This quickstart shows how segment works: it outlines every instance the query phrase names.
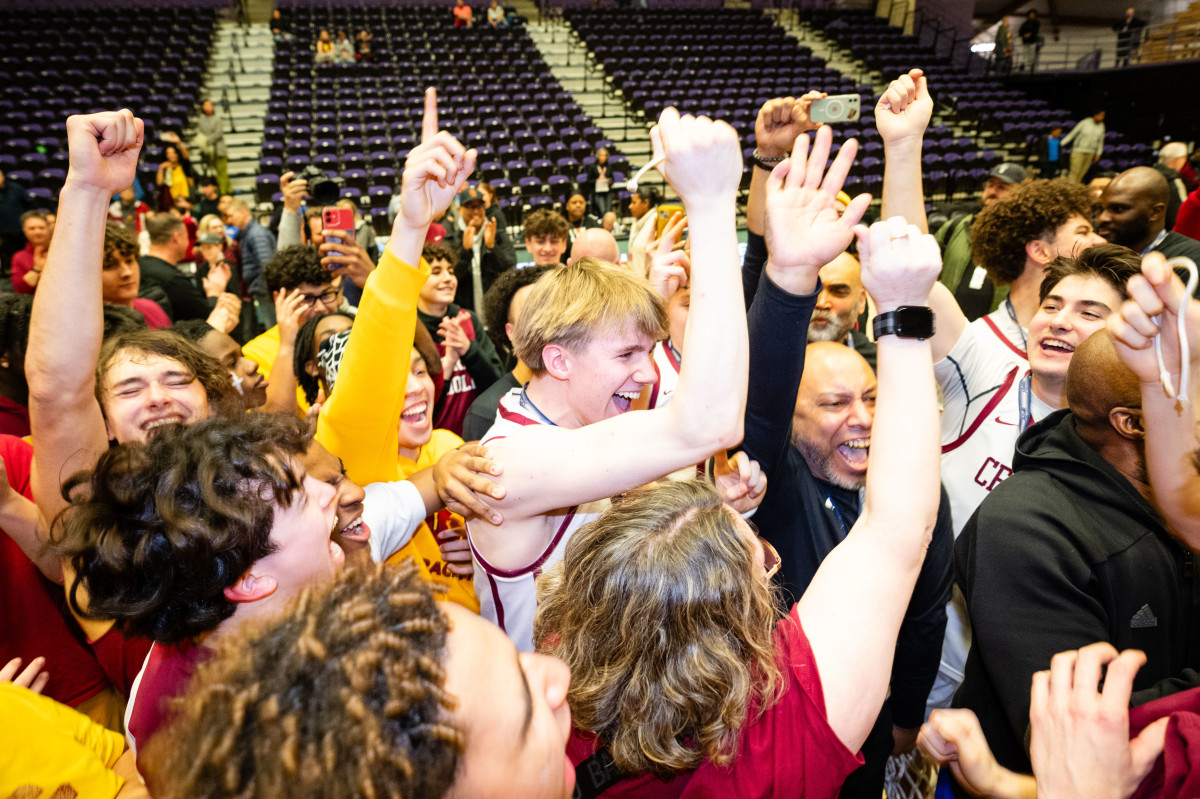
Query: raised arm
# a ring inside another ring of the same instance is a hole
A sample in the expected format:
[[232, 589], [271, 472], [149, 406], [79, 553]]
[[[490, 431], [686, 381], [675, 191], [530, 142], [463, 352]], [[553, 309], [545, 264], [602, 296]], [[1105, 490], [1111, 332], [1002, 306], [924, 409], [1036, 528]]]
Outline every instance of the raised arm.
[[108, 443], [104, 420], [95, 395], [95, 371], [102, 338], [102, 297], [101, 276], [104, 230], [110, 197], [133, 183], [144, 126], [129, 110], [70, 117], [66, 124], [70, 162], [68, 174], [60, 195], [57, 225], [49, 250], [47, 268], [34, 301], [26, 361], [31, 429], [36, 444], [33, 469], [33, 495], [44, 518], [51, 519], [66, 505], [59, 489], [64, 478], [77, 470], [91, 468]]
[[[690, 288], [691, 303], [684, 347], [686, 353], [673, 401], [667, 408], [626, 413], [576, 429], [542, 426], [526, 427], [520, 436], [495, 441], [490, 447], [506, 467], [503, 482], [509, 493], [502, 509], [508, 519], [527, 519], [555, 509], [600, 499], [642, 484], [736, 444], [741, 440], [747, 373], [747, 340], [739, 277], [735, 223], [736, 195], [742, 169], [736, 134], [729, 125], [704, 118], [680, 117], [672, 107], [664, 111], [651, 135], [656, 157], [666, 156], [661, 169], [687, 208], [692, 245]], [[648, 353], [630, 353], [642, 365], [632, 373], [644, 384], [654, 380]], [[485, 538], [493, 532], [481, 524]]]
[[786, 157], [797, 138], [805, 132], [816, 130], [818, 126], [811, 123], [808, 113], [812, 100], [827, 96], [823, 92], [811, 91], [798, 99], [790, 97], [771, 99], [760, 108], [755, 124], [756, 156], [768, 166], [752, 165], [751, 183], [747, 203], [747, 219], [748, 237], [743, 269], [743, 289], [748, 309], [756, 292], [767, 255], [763, 238], [765, 234], [767, 185], [771, 169], [770, 164]]
[[766, 242], [769, 254], [758, 297], [749, 312], [750, 370], [744, 449], [771, 479], [790, 442], [788, 435], [802, 372], [808, 324], [815, 303], [819, 269], [844, 251], [853, 237], [852, 230], [869, 204], [869, 195], [859, 195], [839, 218], [834, 205], [857, 151], [857, 143], [852, 138], [843, 145], [827, 175], [823, 175], [832, 141], [831, 129], [826, 126], [819, 129], [810, 155], [807, 133], [796, 138], [791, 157], [770, 173], [764, 193]]
[[419, 266], [425, 234], [432, 220], [448, 208], [458, 186], [467, 179], [474, 167], [475, 153], [464, 149], [448, 132], [438, 130], [436, 93], [430, 88], [426, 94], [421, 143], [407, 158], [402, 185], [402, 201], [384, 257], [366, 285], [339, 372], [338, 386], [319, 415], [317, 437], [329, 450], [343, 459], [349, 478], [361, 485], [397, 478], [397, 436], [416, 321], [416, 300], [428, 270]]
[[[825, 559], [798, 604], [799, 617], [811, 644], [823, 686], [829, 724], [849, 749], [859, 749], [873, 725], [886, 696], [898, 631], [931, 539], [939, 501], [940, 471], [939, 424], [929, 341], [886, 335], [878, 341], [878, 392], [863, 510], [847, 538]], [[857, 229], [864, 287], [875, 297], [880, 313], [923, 304], [940, 270], [940, 254], [933, 238], [898, 218]]]
[[927, 80], [920, 69], [913, 69], [890, 84], [878, 102], [875, 110], [877, 127], [884, 144], [885, 162], [881, 215], [884, 220], [898, 215], [923, 233], [928, 232], [924, 203], [922, 176], [922, 153], [923, 137], [931, 117], [933, 103], [928, 91]]
[[1145, 435], [1145, 459], [1154, 501], [1171, 528], [1192, 550], [1200, 551], [1200, 463], [1197, 459], [1197, 446], [1195, 403], [1200, 396], [1197, 385], [1200, 374], [1200, 302], [1189, 298], [1185, 325], [1190, 353], [1190, 401], [1182, 404], [1166, 392], [1160, 382], [1158, 361], [1154, 349], [1154, 336], [1160, 336], [1163, 359], [1176, 393], [1180, 390], [1180, 352], [1178, 332], [1178, 310], [1187, 293], [1184, 285], [1167, 265], [1161, 253], [1150, 253], [1143, 261], [1142, 273], [1130, 279], [1128, 287], [1131, 298], [1107, 321], [1120, 358], [1140, 379]]

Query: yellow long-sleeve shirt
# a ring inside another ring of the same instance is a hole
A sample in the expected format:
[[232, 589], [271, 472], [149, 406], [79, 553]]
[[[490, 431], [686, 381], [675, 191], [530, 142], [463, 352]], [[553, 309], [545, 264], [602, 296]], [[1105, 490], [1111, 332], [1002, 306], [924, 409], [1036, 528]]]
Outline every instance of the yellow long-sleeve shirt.
[[[331, 452], [342, 459], [349, 479], [361, 485], [402, 480], [435, 461], [446, 451], [462, 444], [457, 437], [438, 430], [414, 462], [398, 455], [398, 429], [409, 373], [417, 314], [416, 299], [430, 272], [425, 262], [414, 268], [387, 251], [366, 283], [341, 363], [335, 388], [319, 414], [316, 438]], [[442, 571], [444, 566], [429, 524], [422, 524], [410, 542], [391, 559], [411, 556], [431, 582], [447, 586], [446, 598], [478, 613], [479, 606], [471, 582]], [[435, 523], [440, 530], [445, 520]]]

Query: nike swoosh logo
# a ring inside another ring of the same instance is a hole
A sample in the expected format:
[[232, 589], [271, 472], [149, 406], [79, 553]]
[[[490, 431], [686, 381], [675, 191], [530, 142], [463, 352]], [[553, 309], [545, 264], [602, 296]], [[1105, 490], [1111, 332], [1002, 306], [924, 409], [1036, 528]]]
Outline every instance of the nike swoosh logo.
[[999, 424], [1011, 426], [1017, 426], [1017, 423], [1008, 422], [1003, 420], [998, 416], [994, 418], [995, 422]]

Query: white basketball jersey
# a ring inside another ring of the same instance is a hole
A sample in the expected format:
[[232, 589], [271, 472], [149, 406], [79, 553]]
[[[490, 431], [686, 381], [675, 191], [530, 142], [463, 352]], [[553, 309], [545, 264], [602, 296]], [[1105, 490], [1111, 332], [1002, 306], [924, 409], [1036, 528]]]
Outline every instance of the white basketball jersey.
[[[537, 607], [535, 581], [548, 565], [561, 559], [570, 536], [583, 525], [599, 516], [609, 506], [609, 500], [605, 499], [570, 508], [562, 512], [547, 514], [556, 524], [555, 534], [543, 552], [531, 563], [521, 569], [505, 570], [492, 566], [479, 553], [470, 534], [471, 522], [467, 526], [475, 571], [475, 590], [481, 606], [480, 615], [498, 625], [521, 652], [533, 652], [533, 622]], [[536, 411], [522, 406], [523, 388], [514, 388], [500, 400], [497, 420], [481, 440], [484, 445], [510, 435], [522, 427], [547, 423]]]

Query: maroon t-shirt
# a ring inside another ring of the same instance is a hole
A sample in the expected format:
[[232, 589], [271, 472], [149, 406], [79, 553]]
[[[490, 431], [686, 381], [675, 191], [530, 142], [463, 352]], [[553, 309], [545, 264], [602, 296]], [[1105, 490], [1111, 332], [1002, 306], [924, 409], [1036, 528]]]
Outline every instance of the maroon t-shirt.
[[147, 298], [136, 298], [133, 304], [133, 308], [139, 312], [144, 318], [147, 324], [148, 329], [152, 330], [170, 327], [171, 321], [167, 315], [157, 303]]
[[141, 758], [147, 742], [171, 719], [170, 699], [184, 694], [198, 665], [212, 654], [207, 648], [186, 641], [175, 645], [153, 644], [134, 686], [126, 716], [127, 735], [133, 742], [141, 769]]
[[[75, 706], [99, 693], [109, 684], [104, 672], [89, 648], [84, 634], [68, 611], [63, 587], [45, 578], [36, 566], [7, 534], [0, 532], [0, 606], [5, 620], [0, 625], [0, 665], [19, 656], [25, 665], [43, 655], [50, 678], [42, 694], [70, 706]], [[32, 446], [18, 437], [0, 434], [0, 456], [4, 458], [9, 486], [32, 501], [31, 482]]]
[[0, 397], [0, 434], [10, 435], [21, 438], [31, 434], [28, 408], [5, 397]]
[[[836, 796], [847, 776], [864, 762], [861, 756], [848, 750], [828, 725], [824, 697], [812, 651], [794, 607], [790, 615], [777, 624], [774, 636], [777, 656], [787, 687], [779, 701], [740, 732], [737, 759], [728, 767], [719, 767], [705, 761], [695, 772], [680, 774], [667, 783], [645, 774], [625, 779], [602, 794], [610, 799], [624, 799], [724, 797], [778, 797], [815, 799]], [[566, 751], [576, 766], [599, 748], [599, 742], [592, 735], [573, 730]]]

